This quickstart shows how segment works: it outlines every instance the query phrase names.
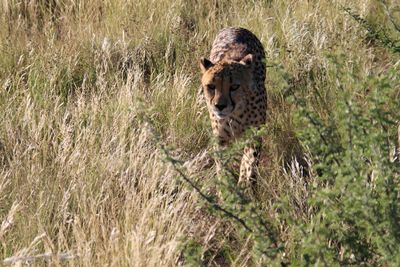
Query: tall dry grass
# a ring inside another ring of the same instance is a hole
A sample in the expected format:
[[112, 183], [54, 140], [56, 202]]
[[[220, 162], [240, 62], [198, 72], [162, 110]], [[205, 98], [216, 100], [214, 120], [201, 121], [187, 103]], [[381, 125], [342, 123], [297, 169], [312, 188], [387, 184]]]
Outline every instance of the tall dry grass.
[[[6, 264], [64, 264], [90, 266], [175, 266], [184, 262], [181, 252], [181, 240], [190, 237], [213, 251], [228, 244], [231, 248], [229, 263], [236, 266], [246, 266], [249, 262], [246, 252], [250, 244], [231, 243], [235, 229], [225, 221], [209, 216], [198, 204], [198, 196], [182, 184], [170, 164], [164, 161], [159, 148], [159, 142], [174, 147], [174, 153], [200, 178], [198, 182], [212, 184], [215, 177], [212, 162], [206, 152], [211, 150], [210, 129], [203, 103], [197, 94], [199, 83], [198, 58], [208, 54], [214, 36], [222, 27], [235, 25], [246, 27], [254, 32], [264, 44], [267, 55], [267, 88], [269, 96], [269, 111], [268, 134], [265, 138], [259, 190], [259, 201], [267, 212], [275, 214], [274, 201], [284, 195], [290, 195], [298, 217], [307, 217], [307, 182], [299, 171], [299, 166], [293, 158], [302, 158], [305, 152], [297, 140], [296, 131], [303, 126], [295, 123], [293, 115], [295, 106], [285, 100], [286, 89], [295, 90], [296, 85], [314, 83], [328, 104], [332, 94], [317, 86], [336, 82], [323, 72], [328, 64], [325, 53], [346, 53], [349, 59], [347, 69], [355, 69], [364, 75], [381, 72], [395, 62], [383, 48], [366, 40], [364, 31], [340, 8], [345, 6], [376, 22], [384, 21], [379, 4], [374, 0], [338, 1], [317, 0], [313, 1], [194, 1], [190, 0], [170, 1], [115, 1], [3, 0], [0, 12], [0, 207], [0, 255]], [[228, 260], [220, 255], [210, 255], [210, 265], [227, 264]], [[290, 231], [282, 224], [282, 233], [290, 241]], [[311, 90], [307, 93], [311, 99], [315, 93]]]

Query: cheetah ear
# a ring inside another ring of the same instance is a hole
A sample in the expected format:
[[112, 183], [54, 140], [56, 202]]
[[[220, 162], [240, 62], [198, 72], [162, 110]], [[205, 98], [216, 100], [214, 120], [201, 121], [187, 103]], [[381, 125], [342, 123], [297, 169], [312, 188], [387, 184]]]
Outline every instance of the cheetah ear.
[[253, 55], [251, 54], [247, 54], [247, 55], [243, 57], [243, 58], [239, 61], [243, 64], [247, 66], [250, 66], [250, 68], [253, 64]]
[[200, 66], [202, 73], [204, 73], [210, 68], [215, 65], [211, 62], [211, 61], [203, 57], [200, 60]]

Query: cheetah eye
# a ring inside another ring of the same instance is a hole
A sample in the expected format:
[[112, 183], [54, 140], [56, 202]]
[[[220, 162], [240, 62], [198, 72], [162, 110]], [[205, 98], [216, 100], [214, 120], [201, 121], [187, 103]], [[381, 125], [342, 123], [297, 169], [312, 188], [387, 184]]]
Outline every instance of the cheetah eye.
[[207, 87], [209, 90], [214, 91], [215, 89], [215, 85], [211, 84], [208, 84]]
[[239, 84], [233, 84], [235, 85], [231, 85], [230, 90], [233, 91], [237, 90], [240, 86]]

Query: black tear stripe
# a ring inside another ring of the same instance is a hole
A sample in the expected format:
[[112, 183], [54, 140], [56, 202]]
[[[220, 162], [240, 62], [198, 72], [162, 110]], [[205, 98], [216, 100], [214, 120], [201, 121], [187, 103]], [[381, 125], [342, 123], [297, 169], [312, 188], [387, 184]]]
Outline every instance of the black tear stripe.
[[231, 93], [231, 91], [229, 91], [229, 97], [231, 101], [232, 105], [233, 109], [232, 107], [232, 113], [235, 109], [235, 107], [236, 105], [232, 98]]
[[223, 129], [224, 131], [228, 136], [229, 138], [231, 136], [230, 132], [224, 127]]

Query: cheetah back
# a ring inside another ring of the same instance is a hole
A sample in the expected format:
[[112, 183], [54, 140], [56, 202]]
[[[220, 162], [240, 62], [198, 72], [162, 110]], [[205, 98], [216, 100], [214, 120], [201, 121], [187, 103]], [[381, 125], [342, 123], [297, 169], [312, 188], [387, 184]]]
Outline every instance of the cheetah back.
[[231, 60], [238, 61], [248, 54], [252, 54], [254, 57], [254, 69], [253, 76], [256, 83], [256, 89], [265, 91], [264, 83], [266, 78], [265, 61], [265, 54], [263, 46], [257, 37], [247, 29], [230, 27], [221, 30], [216, 37], [213, 43], [210, 56], [210, 59], [214, 64], [222, 60]]

